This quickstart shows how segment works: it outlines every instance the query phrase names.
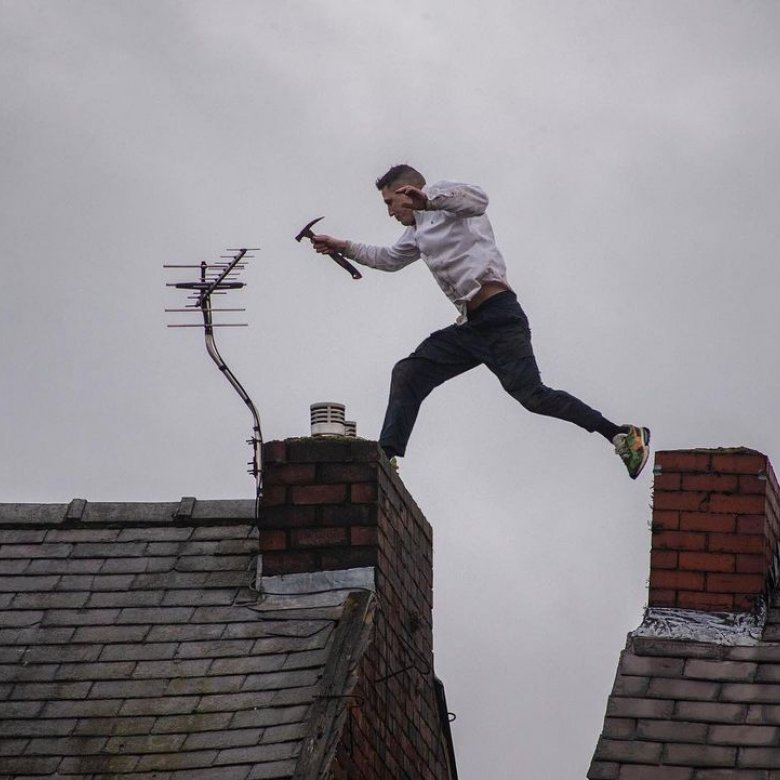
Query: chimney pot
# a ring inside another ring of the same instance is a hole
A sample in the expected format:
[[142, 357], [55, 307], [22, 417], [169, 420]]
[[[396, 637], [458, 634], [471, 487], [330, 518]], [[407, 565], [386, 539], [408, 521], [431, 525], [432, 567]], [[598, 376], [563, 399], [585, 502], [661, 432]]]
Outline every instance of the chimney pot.
[[311, 433], [312, 437], [335, 436], [346, 436], [345, 411], [345, 405], [335, 402], [319, 402], [310, 405]]

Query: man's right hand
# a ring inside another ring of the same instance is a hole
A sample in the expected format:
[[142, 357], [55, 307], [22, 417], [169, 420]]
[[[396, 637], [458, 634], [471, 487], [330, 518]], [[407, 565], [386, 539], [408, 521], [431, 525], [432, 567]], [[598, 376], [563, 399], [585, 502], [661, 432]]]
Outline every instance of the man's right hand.
[[337, 252], [341, 253], [345, 250], [347, 241], [323, 234], [316, 234], [311, 239], [314, 248], [318, 253], [325, 254], [332, 252]]

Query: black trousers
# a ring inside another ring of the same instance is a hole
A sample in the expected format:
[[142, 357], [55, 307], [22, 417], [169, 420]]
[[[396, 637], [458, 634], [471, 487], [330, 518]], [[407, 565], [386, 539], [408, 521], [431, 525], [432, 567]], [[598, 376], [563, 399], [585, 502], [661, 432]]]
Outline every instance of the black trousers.
[[604, 419], [602, 414], [566, 392], [549, 388], [543, 384], [532, 349], [528, 320], [513, 292], [505, 291], [490, 298], [469, 315], [468, 323], [453, 325], [433, 333], [420, 344], [410, 356], [398, 362], [392, 372], [389, 400], [379, 443], [390, 455], [404, 455], [421, 403], [433, 389], [446, 381], [483, 363], [496, 375], [505, 390], [531, 412], [569, 421], [590, 432], [594, 431]]

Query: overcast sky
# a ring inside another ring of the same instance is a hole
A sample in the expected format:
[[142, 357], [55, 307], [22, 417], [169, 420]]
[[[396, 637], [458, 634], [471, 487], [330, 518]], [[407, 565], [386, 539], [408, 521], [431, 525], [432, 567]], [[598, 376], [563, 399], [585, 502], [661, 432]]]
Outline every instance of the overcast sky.
[[[367, 270], [361, 282], [292, 239], [306, 221], [325, 213], [322, 231], [371, 243], [391, 243], [401, 231], [387, 216], [372, 181], [392, 164], [409, 161], [432, 181], [445, 178], [481, 184], [491, 198], [489, 213], [515, 289], [531, 320], [537, 357], [546, 383], [575, 393], [616, 421], [649, 425], [656, 449], [746, 445], [780, 461], [778, 328], [780, 132], [780, 5], [772, 0], [612, 2], [422, 0], [418, 2], [181, 0], [0, 0], [0, 248], [3, 262], [0, 502], [133, 501], [252, 497], [253, 481], [244, 472], [252, 419], [205, 354], [200, 331], [165, 329], [164, 307], [180, 304], [161, 265], [214, 259], [228, 246], [262, 247], [230, 305], [245, 305], [249, 328], [222, 329], [219, 349], [257, 403], [266, 440], [307, 434], [310, 402], [340, 400], [364, 437], [378, 436], [392, 364], [457, 315], [421, 262], [395, 275]], [[634, 483], [600, 436], [524, 412], [482, 367], [435, 391], [423, 408], [400, 474], [435, 529], [435, 666], [446, 687], [462, 778], [550, 778], [585, 777], [626, 633], [640, 623], [646, 598], [652, 468]]]

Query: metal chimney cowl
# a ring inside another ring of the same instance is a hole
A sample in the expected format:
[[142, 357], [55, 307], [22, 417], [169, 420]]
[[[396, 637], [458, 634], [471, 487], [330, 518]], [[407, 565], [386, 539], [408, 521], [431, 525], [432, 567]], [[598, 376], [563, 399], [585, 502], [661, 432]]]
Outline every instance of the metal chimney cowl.
[[345, 405], [337, 402], [319, 402], [310, 405], [311, 433], [312, 437], [339, 436], [356, 437], [356, 422], [345, 420]]

